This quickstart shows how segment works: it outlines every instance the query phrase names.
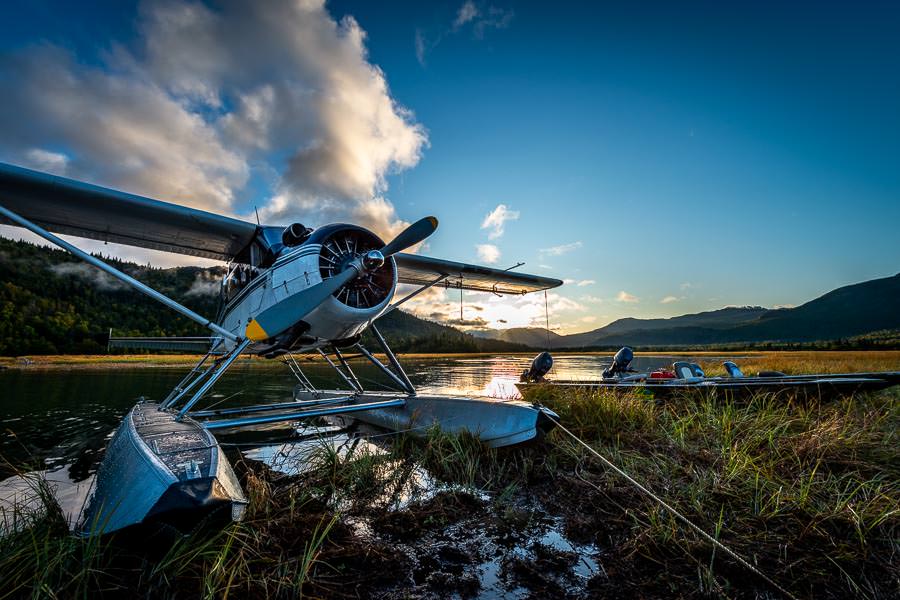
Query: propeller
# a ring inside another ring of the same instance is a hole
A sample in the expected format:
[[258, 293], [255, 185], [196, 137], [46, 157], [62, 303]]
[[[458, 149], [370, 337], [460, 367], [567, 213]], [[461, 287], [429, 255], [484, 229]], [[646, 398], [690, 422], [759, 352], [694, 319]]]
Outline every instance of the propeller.
[[386, 259], [399, 252], [424, 240], [436, 230], [438, 223], [436, 217], [430, 216], [419, 220], [408, 227], [380, 250], [371, 251], [349, 263], [343, 271], [311, 287], [292, 295], [268, 308], [251, 320], [246, 329], [246, 337], [255, 342], [261, 342], [281, 333], [302, 319], [343, 286], [363, 272], [381, 267]]

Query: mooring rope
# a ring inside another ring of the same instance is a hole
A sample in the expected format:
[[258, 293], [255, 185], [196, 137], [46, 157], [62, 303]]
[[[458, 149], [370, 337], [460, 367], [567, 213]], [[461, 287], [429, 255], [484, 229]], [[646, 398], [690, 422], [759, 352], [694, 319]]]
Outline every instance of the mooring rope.
[[741, 565], [758, 576], [775, 589], [791, 600], [799, 599], [737, 553], [695, 524], [685, 516], [631, 476], [613, 463], [565, 427], [557, 420], [547, 415], [549, 419], [555, 423], [558, 428], [598, 458], [606, 465], [685, 524], [695, 531], [702, 537], [734, 559]]

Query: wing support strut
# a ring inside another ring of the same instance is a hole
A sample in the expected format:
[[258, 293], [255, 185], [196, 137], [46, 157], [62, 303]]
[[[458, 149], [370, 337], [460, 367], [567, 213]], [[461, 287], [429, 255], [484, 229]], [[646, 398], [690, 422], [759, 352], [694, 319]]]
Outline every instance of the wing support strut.
[[64, 249], [89, 264], [98, 268], [144, 294], [158, 301], [177, 312], [209, 329], [215, 333], [233, 342], [238, 342], [239, 338], [232, 333], [188, 308], [150, 287], [122, 272], [49, 232], [37, 225], [0, 205], [0, 214], [8, 219], [52, 243]]
[[412, 292], [398, 301], [389, 306], [378, 318], [380, 318], [391, 312], [402, 304], [430, 288], [448, 278], [450, 275], [444, 274], [431, 282], [426, 284]]

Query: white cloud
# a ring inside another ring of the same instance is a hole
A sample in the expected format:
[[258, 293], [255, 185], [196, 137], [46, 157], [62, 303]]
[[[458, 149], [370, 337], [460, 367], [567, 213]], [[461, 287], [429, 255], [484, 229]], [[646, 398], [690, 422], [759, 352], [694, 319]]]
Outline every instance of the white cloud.
[[186, 293], [186, 296], [212, 296], [219, 293], [221, 286], [221, 279], [224, 274], [223, 272], [200, 271], [195, 275], [195, 279]]
[[514, 11], [511, 9], [506, 9], [494, 6], [489, 6], [487, 10], [483, 12], [479, 11], [477, 18], [471, 20], [473, 34], [476, 38], [480, 39], [484, 37], [486, 31], [490, 29], [506, 29], [511, 23], [514, 17]]
[[590, 295], [584, 295], [578, 298], [580, 301], [595, 304], [603, 303], [601, 302], [605, 301], [601, 297]]
[[661, 299], [660, 303], [664, 304], [668, 304], [677, 302], [682, 299], [680, 298], [675, 296], [669, 295]]
[[683, 282], [685, 283], [681, 283], [679, 287], [683, 291], [689, 289], [693, 287], [693, 284], [689, 282]]
[[797, 306], [793, 304], [777, 304], [772, 307], [775, 309], [789, 309], [794, 308]]
[[476, 6], [471, 0], [467, 0], [459, 9], [455, 20], [454, 19], [453, 27], [457, 29], [476, 18], [479, 14], [478, 8]]
[[417, 28], [415, 32], [415, 36], [414, 40], [416, 57], [421, 66], [425, 66], [426, 54], [428, 50], [427, 43], [422, 30]]
[[123, 282], [117, 279], [95, 267], [81, 262], [67, 262], [49, 266], [48, 269], [55, 274], [59, 276], [73, 276], [86, 281], [101, 291], [118, 291], [128, 289], [128, 286]]
[[[387, 174], [415, 166], [428, 143], [426, 130], [391, 95], [384, 73], [368, 60], [364, 32], [353, 18], [332, 19], [322, 0], [263, 2], [224, 1], [214, 9], [202, 4], [151, 0], [142, 6], [138, 19], [138, 39], [126, 44], [111, 43], [101, 66], [81, 62], [66, 49], [51, 45], [33, 46], [6, 56], [0, 67], [0, 93], [4, 99], [0, 114], [0, 159], [25, 164], [64, 167], [68, 176], [169, 201], [230, 214], [252, 214], [252, 203], [238, 203], [252, 175], [260, 195], [255, 201], [262, 219], [277, 224], [298, 220], [313, 226], [350, 219], [388, 238], [404, 226], [387, 197]], [[45, 149], [66, 147], [65, 160]]]
[[567, 285], [575, 285], [578, 287], [584, 287], [592, 285], [597, 282], [594, 280], [579, 280], [568, 278], [563, 280], [563, 283]]
[[489, 264], [493, 264], [497, 263], [501, 255], [499, 248], [495, 245], [491, 244], [478, 244], [476, 247], [478, 258], [483, 262]]
[[34, 148], [24, 153], [24, 166], [34, 169], [51, 173], [56, 175], [65, 176], [68, 167], [69, 157], [63, 153], [49, 151], [38, 148]]
[[546, 248], [539, 249], [539, 254], [550, 256], [560, 256], [580, 248], [584, 245], [580, 241], [570, 243]]
[[481, 225], [481, 229], [491, 229], [487, 237], [492, 240], [500, 238], [505, 233], [505, 222], [513, 220], [517, 220], [520, 215], [519, 211], [510, 210], [505, 204], [499, 204], [496, 208], [486, 215]]
[[620, 302], [631, 303], [635, 303], [639, 302], [639, 298], [623, 290], [618, 293], [616, 299]]
[[457, 10], [452, 23], [429, 35], [422, 28], [417, 28], [415, 34], [415, 47], [416, 57], [421, 66], [425, 66], [428, 53], [432, 51], [448, 36], [458, 34], [464, 31], [471, 31], [471, 35], [477, 39], [483, 39], [487, 31], [491, 29], [499, 30], [508, 28], [514, 17], [514, 10], [489, 5], [486, 9], [479, 8], [472, 0], [466, 0]]

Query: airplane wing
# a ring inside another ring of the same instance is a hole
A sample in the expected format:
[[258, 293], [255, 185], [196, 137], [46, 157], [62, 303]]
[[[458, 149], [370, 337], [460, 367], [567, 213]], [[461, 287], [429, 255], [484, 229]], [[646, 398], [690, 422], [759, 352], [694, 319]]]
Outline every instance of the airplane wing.
[[398, 278], [401, 283], [424, 285], [431, 283], [442, 276], [448, 276], [437, 285], [450, 288], [489, 292], [501, 294], [522, 294], [554, 288], [563, 284], [561, 280], [512, 271], [508, 271], [412, 254], [401, 253], [394, 255], [398, 268]]
[[[52, 232], [225, 261], [243, 260], [246, 255], [243, 251], [253, 240], [259, 228], [255, 224], [196, 209], [169, 203], [7, 164], [0, 163], [0, 204], [12, 211]], [[563, 284], [560, 280], [422, 256], [402, 253], [395, 256], [399, 269], [399, 280], [403, 283], [425, 285], [442, 276], [447, 276], [441, 286], [507, 294], [520, 294], [552, 288]], [[11, 223], [0, 216], [0, 223]]]
[[[0, 204], [52, 232], [225, 261], [231, 260], [251, 243], [258, 225], [204, 211], [159, 201], [70, 179], [0, 163]], [[0, 216], [0, 223], [10, 224]]]

